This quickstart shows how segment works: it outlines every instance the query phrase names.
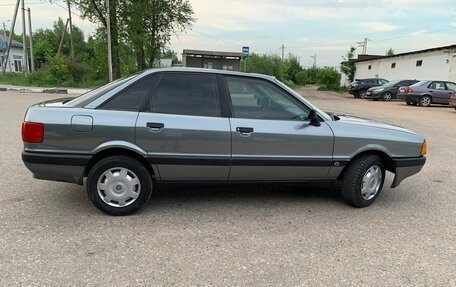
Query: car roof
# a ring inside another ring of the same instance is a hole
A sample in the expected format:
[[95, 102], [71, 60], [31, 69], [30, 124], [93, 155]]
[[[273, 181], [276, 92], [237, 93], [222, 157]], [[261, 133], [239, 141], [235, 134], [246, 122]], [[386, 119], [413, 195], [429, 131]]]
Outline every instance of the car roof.
[[271, 80], [275, 80], [276, 78], [272, 76], [261, 74], [254, 73], [250, 73], [235, 71], [220, 70], [214, 69], [201, 68], [179, 67], [172, 67], [170, 68], [154, 68], [145, 70], [143, 73], [150, 74], [160, 72], [183, 72], [202, 73], [217, 74], [237, 76], [244, 76]]

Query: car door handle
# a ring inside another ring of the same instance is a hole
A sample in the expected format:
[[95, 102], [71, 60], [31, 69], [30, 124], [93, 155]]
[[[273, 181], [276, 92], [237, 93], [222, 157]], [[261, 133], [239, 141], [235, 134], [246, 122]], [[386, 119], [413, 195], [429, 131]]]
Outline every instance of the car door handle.
[[432, 90], [428, 91], [432, 93], [433, 91]]
[[249, 127], [237, 127], [236, 130], [238, 132], [242, 135], [245, 136], [249, 136], [254, 130], [253, 128]]
[[164, 129], [164, 125], [163, 123], [149, 122], [145, 125], [152, 131], [160, 131], [163, 127]]

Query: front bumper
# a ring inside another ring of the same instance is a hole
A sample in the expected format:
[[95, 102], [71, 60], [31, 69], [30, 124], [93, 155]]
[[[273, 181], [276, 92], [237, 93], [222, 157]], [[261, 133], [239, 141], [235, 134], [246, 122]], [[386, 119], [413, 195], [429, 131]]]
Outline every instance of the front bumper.
[[420, 172], [424, 165], [426, 161], [426, 157], [423, 157], [416, 158], [401, 158], [393, 159], [393, 164], [392, 168], [394, 173], [395, 173], [395, 177], [391, 185], [391, 189], [397, 187], [404, 179]]
[[381, 92], [377, 92], [369, 91], [369, 90], [366, 92], [365, 99], [380, 99], [382, 96], [383, 91]]
[[91, 155], [71, 154], [61, 154], [37, 152], [22, 151], [22, 159], [25, 165], [32, 173], [34, 178], [45, 180], [67, 182], [74, 183], [82, 185], [86, 166], [88, 165], [92, 157]]

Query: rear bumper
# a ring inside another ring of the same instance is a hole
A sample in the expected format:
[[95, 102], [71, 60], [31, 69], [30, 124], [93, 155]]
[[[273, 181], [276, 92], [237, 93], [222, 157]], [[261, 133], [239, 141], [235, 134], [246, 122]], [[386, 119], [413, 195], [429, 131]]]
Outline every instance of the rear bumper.
[[417, 158], [401, 158], [393, 159], [393, 172], [395, 173], [395, 177], [391, 185], [391, 189], [397, 187], [404, 179], [420, 172], [424, 165], [426, 161], [426, 157], [425, 156]]
[[67, 154], [60, 154], [36, 152], [32, 152], [22, 151], [22, 159], [25, 165], [32, 173], [34, 178], [44, 180], [67, 182], [79, 184], [83, 185], [83, 180], [85, 169], [92, 157], [91, 155]]
[[398, 94], [396, 98], [402, 101], [406, 101], [414, 103], [418, 103], [420, 98], [420, 95], [410, 94]]

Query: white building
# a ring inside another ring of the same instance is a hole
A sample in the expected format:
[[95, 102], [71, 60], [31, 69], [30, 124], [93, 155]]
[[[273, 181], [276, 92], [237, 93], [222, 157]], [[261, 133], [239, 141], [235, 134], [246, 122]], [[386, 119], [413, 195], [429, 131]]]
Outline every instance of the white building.
[[[24, 64], [23, 55], [23, 43], [13, 40], [12, 41], [11, 46], [6, 68], [6, 72], [12, 72], [21, 73], [24, 67], [23, 62]], [[4, 65], [4, 61], [6, 54], [6, 48], [8, 40], [7, 38], [0, 34], [0, 63]]]
[[[358, 59], [354, 60], [356, 67], [355, 79], [370, 78], [383, 78], [389, 80], [416, 79], [419, 80], [439, 80], [456, 82], [456, 44], [452, 45], [397, 54], [393, 56], [365, 55], [358, 55]], [[341, 85], [347, 85], [347, 77], [343, 74], [341, 80]]]

